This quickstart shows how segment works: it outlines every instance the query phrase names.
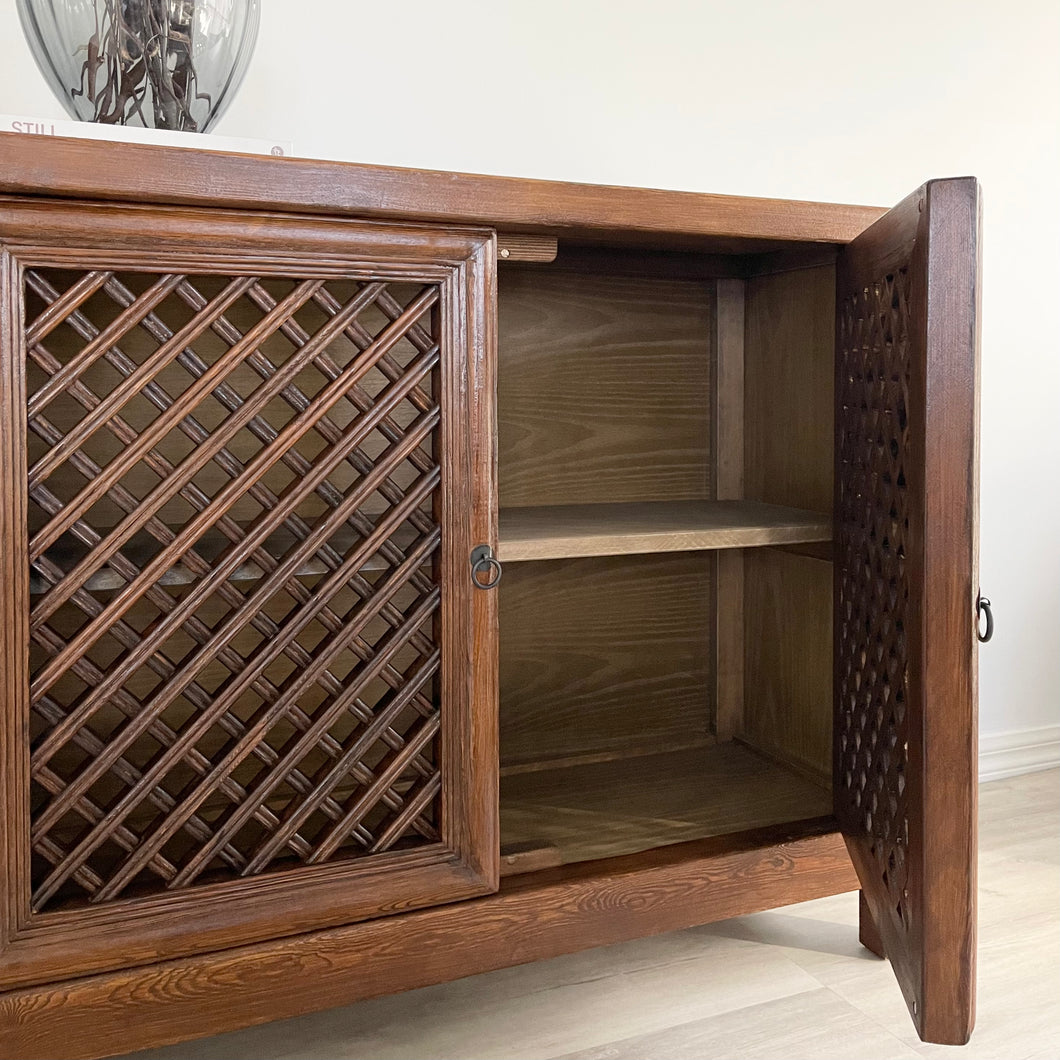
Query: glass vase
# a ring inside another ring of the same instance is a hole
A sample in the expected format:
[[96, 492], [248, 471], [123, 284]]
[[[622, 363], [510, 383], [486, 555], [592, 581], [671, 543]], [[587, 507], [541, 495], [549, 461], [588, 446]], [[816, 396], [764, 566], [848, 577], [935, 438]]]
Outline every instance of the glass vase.
[[78, 120], [192, 132], [207, 132], [225, 112], [244, 76], [256, 41], [260, 17], [259, 0], [17, 0], [19, 15], [36, 62], [68, 113]]

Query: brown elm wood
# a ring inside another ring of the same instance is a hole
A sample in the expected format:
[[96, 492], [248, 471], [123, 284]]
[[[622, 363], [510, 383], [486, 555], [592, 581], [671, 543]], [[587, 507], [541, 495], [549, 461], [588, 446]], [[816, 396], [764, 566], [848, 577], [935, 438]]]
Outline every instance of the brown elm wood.
[[744, 496], [744, 468], [745, 368], [744, 359], [746, 283], [738, 279], [719, 279], [715, 286], [713, 451], [715, 460], [714, 498], [718, 500], [742, 500]]
[[733, 742], [716, 745], [595, 763], [586, 763], [504, 777], [501, 783], [501, 815], [502, 851], [517, 844], [525, 848], [533, 844], [552, 853], [563, 864], [628, 854], [695, 839], [746, 831], [758, 827], [819, 816], [829, 811], [831, 795], [820, 786]]
[[826, 542], [815, 542], [800, 544], [778, 545], [772, 547], [781, 552], [802, 556], [824, 562], [831, 563], [834, 558], [834, 544], [831, 540]]
[[26, 403], [24, 359], [21, 350], [20, 311], [22, 296], [18, 264], [7, 249], [0, 246], [0, 456], [0, 578], [3, 589], [0, 598], [0, 723], [4, 730], [0, 745], [3, 767], [0, 782], [4, 787], [0, 815], [0, 948], [8, 948], [25, 914], [30, 855], [26, 834], [29, 780], [29, 701], [27, 676], [29, 668], [29, 567], [24, 561], [28, 544], [26, 489], [25, 407]]
[[526, 266], [502, 269], [499, 279], [499, 345], [498, 394], [500, 502], [503, 506], [709, 498], [710, 492], [711, 401], [711, 294], [706, 282], [574, 272]]
[[959, 1045], [967, 1041], [974, 1023], [977, 763], [975, 602], [977, 590], [977, 419], [979, 192], [974, 178], [927, 183], [842, 251], [838, 265], [837, 306], [835, 645], [835, 808], [860, 878], [863, 895], [921, 1036], [928, 1041]]
[[835, 244], [800, 244], [771, 252], [749, 255], [743, 260], [744, 276], [750, 278], [823, 266], [827, 266], [834, 269], [836, 257], [839, 249]]
[[[631, 739], [608, 750], [575, 752], [571, 754], [547, 758], [532, 758], [514, 763], [502, 762], [499, 772], [501, 778], [529, 773], [547, 771], [596, 763], [606, 763], [655, 755], [714, 747], [718, 742], [713, 733], [699, 733], [698, 728], [690, 734], [686, 733], [673, 737], [654, 738], [648, 733], [648, 739], [640, 741]], [[700, 722], [697, 716], [696, 725]]]
[[532, 262], [549, 263], [555, 260], [558, 252], [558, 241], [556, 237], [544, 236], [522, 233], [499, 232], [497, 236], [497, 251], [498, 263]]
[[679, 280], [713, 281], [719, 278], [742, 277], [756, 258], [752, 255], [709, 253], [694, 248], [664, 248], [647, 247], [637, 243], [583, 242], [564, 236], [559, 239], [556, 260], [547, 271], [563, 271], [619, 277], [647, 278], [651, 277]]
[[562, 862], [559, 851], [555, 847], [544, 846], [536, 842], [528, 843], [502, 843], [500, 854], [500, 874], [502, 879], [508, 876], [525, 874], [559, 866]]
[[859, 891], [859, 942], [881, 959], [886, 957], [880, 935], [874, 921], [863, 891]]
[[744, 403], [745, 413], [744, 496], [748, 499], [830, 512], [832, 503], [835, 274], [831, 265], [758, 277], [747, 281]]
[[745, 623], [744, 618], [744, 556], [742, 550], [736, 548], [717, 551], [715, 572], [716, 582], [714, 633], [716, 688], [713, 732], [719, 741], [729, 740], [742, 729], [745, 705], [744, 656]]
[[0, 995], [0, 1020], [11, 1056], [26, 1060], [81, 1060], [198, 1037], [605, 944], [692, 926], [857, 888], [857, 880], [830, 817], [667, 847], [652, 852], [557, 868], [504, 880], [497, 894], [446, 906], [192, 958]]
[[[494, 239], [492, 233], [274, 216], [256, 219], [205, 212], [0, 200], [0, 237], [3, 241], [3, 394], [16, 410], [4, 415], [5, 552], [22, 542], [5, 583], [4, 605], [23, 608], [4, 628], [5, 687], [4, 744], [16, 757], [7, 777], [2, 981], [19, 984], [214, 949], [488, 891], [496, 885], [496, 601], [470, 586], [466, 559], [474, 543], [496, 540], [492, 416]], [[431, 434], [442, 473], [434, 510], [441, 526], [440, 585], [403, 615], [387, 586], [425, 578], [421, 566], [438, 547], [438, 534], [407, 554], [387, 535], [405, 518], [429, 532], [417, 508], [440, 479], [421, 447]], [[50, 859], [31, 902], [27, 867], [26, 678], [27, 616], [53, 658], [40, 664], [30, 687], [47, 725], [34, 745], [35, 777], [51, 798], [32, 808], [35, 851]], [[185, 661], [171, 665], [160, 650], [165, 631], [179, 629], [197, 643], [196, 667], [216, 654], [234, 675], [211, 699]], [[316, 584], [334, 598], [344, 579], [363, 588], [367, 603], [344, 621], [296, 577], [315, 551], [338, 569]], [[309, 715], [260, 675], [280, 650], [301, 666], [282, 687], [294, 692], [326, 677], [335, 702]], [[230, 437], [240, 424], [258, 435], [262, 455], [242, 460], [195, 418], [197, 399], [208, 392], [231, 412], [222, 424]], [[310, 847], [298, 837], [299, 818], [274, 813], [272, 792], [281, 778], [331, 818]], [[317, 744], [364, 785], [357, 797], [337, 804], [326, 771], [311, 778], [295, 766]], [[347, 461], [363, 477], [324, 506], [311, 527], [298, 521], [295, 505]], [[376, 803], [389, 810], [365, 857], [323, 864]], [[409, 637], [431, 649], [418, 627], [441, 604], [434, 651], [401, 686], [395, 662]], [[242, 547], [209, 564], [185, 550], [213, 520]], [[50, 445], [26, 472], [26, 343], [38, 368], [28, 414]], [[22, 293], [16, 261], [44, 302], [55, 296], [24, 340], [19, 327]], [[84, 474], [80, 498], [48, 500], [42, 491], [66, 460]], [[122, 686], [138, 663], [145, 660], [163, 681], [146, 708]], [[69, 528], [91, 549], [71, 567], [56, 566], [47, 549]], [[140, 566], [116, 545], [148, 526], [163, 548]], [[105, 424], [124, 445], [101, 467], [80, 443]], [[161, 481], [146, 500], [127, 492], [123, 475], [141, 457]], [[279, 632], [266, 606], [272, 588], [280, 587], [304, 609]], [[233, 478], [214, 496], [201, 493], [193, 472], [212, 456]], [[270, 638], [249, 663], [233, 649], [237, 617]], [[194, 380], [175, 399], [156, 383], [162, 365], [178, 357]], [[200, 297], [180, 279], [183, 272], [235, 276], [218, 297]], [[50, 700], [67, 666], [91, 689], [67, 710]], [[367, 727], [347, 748], [327, 729], [352, 703]], [[266, 512], [249, 527], [235, 525], [223, 511], [246, 490]], [[64, 435], [45, 420], [69, 392], [85, 410]], [[210, 591], [237, 609], [210, 628], [192, 610]], [[67, 317], [81, 336], [64, 363], [44, 349]], [[251, 817], [276, 833], [268, 844], [240, 851], [232, 842]], [[400, 567], [376, 589], [359, 572], [376, 549]], [[325, 670], [340, 648], [365, 662], [363, 675], [341, 682]], [[36, 554], [52, 584], [27, 607], [27, 552]], [[255, 780], [253, 798], [236, 778], [248, 754], [283, 774]], [[157, 604], [163, 616], [140, 633], [125, 620], [141, 595]], [[210, 328], [227, 343], [213, 366], [197, 361], [192, 345]], [[192, 308], [191, 322], [172, 331], [157, 313], [177, 293]], [[123, 577], [122, 587], [100, 598], [85, 591], [104, 561]], [[347, 517], [367, 538], [343, 559], [331, 530]], [[129, 652], [114, 666], [93, 652], [97, 631], [109, 630]], [[379, 679], [395, 691], [374, 719], [355, 703]], [[197, 580], [172, 597], [159, 588], [181, 555]], [[84, 381], [93, 362], [105, 361], [123, 378], [96, 395]], [[276, 431], [264, 418], [261, 394], [282, 395], [293, 411]], [[261, 375], [253, 394], [233, 390], [229, 366], [239, 358]], [[91, 270], [72, 292], [60, 295], [41, 278], [63, 269]], [[178, 465], [157, 448], [178, 427], [196, 445]], [[119, 413], [141, 392], [150, 399], [154, 418], [134, 429]], [[211, 827], [200, 814], [217, 789], [240, 806]], [[193, 512], [175, 532], [156, 515], [179, 492]], [[227, 314], [236, 297], [257, 302], [260, 322], [241, 330]], [[263, 483], [268, 462], [283, 459], [296, 476], [278, 495]], [[52, 627], [71, 600], [84, 610], [88, 624], [61, 637]], [[135, 321], [158, 345], [135, 361], [122, 347]], [[281, 526], [305, 537], [277, 557], [258, 546]], [[185, 791], [169, 792], [160, 784], [165, 770], [178, 763], [198, 774]], [[427, 713], [405, 743], [392, 726], [415, 699]], [[143, 269], [159, 278], [137, 295], [106, 273]], [[87, 300], [106, 288], [119, 310], [97, 329]], [[89, 718], [116, 710], [127, 716], [105, 742], [86, 726]], [[288, 361], [271, 365], [260, 340], [279, 328], [288, 340]], [[277, 301], [252, 277], [308, 276]], [[308, 651], [292, 639], [313, 615], [330, 638]], [[318, 303], [323, 321], [312, 335], [290, 313], [309, 297]], [[90, 757], [63, 777], [52, 769], [69, 740]], [[243, 594], [228, 580], [250, 558], [261, 567], [261, 580]], [[285, 715], [301, 733], [274, 747], [265, 740], [266, 726]], [[185, 831], [201, 847], [173, 865], [163, 844]], [[288, 844], [309, 864], [256, 876]], [[93, 830], [63, 850], [67, 814], [76, 808]], [[166, 816], [147, 835], [134, 832], [144, 797]], [[398, 628], [371, 647], [360, 637], [381, 612]], [[179, 690], [199, 711], [177, 726], [165, 711]], [[418, 689], [419, 675], [439, 682], [445, 722]], [[90, 891], [97, 905], [70, 903], [59, 889], [68, 877]], [[91, 526], [96, 500], [108, 496], [122, 519]], [[405, 307], [383, 289], [394, 281], [424, 287]], [[328, 291], [329, 278], [361, 282], [345, 306]], [[46, 518], [27, 539], [26, 484]], [[358, 511], [376, 489], [394, 507], [367, 519]], [[410, 827], [425, 833], [419, 849], [387, 849]], [[357, 756], [381, 739], [390, 750], [367, 771]], [[416, 469], [401, 490], [386, 478], [408, 457]], [[142, 733], [163, 750], [145, 766], [135, 750]], [[374, 427], [386, 437], [365, 458], [354, 447]], [[129, 887], [147, 866], [170, 889]], [[122, 861], [88, 860], [100, 843], [117, 843]], [[300, 395], [301, 369], [314, 363], [317, 395]], [[326, 415], [340, 398], [363, 413], [333, 422]], [[251, 687], [264, 704], [256, 713], [233, 713]], [[340, 332], [351, 340], [349, 366], [332, 360]], [[387, 385], [373, 396], [357, 388], [370, 369]], [[406, 396], [417, 408], [400, 425], [389, 415]], [[206, 871], [215, 855], [232, 867], [229, 880]], [[297, 448], [312, 426], [326, 447]], [[374, 299], [374, 334], [357, 316]], [[218, 725], [234, 743], [202, 743]], [[93, 801], [113, 774], [106, 811]], [[438, 802], [437, 829], [418, 819]], [[404, 366], [391, 357], [398, 340], [407, 343]], [[439, 744], [436, 767], [421, 751], [433, 741]], [[432, 399], [422, 387], [433, 371]]]
[[500, 584], [500, 758], [502, 767], [527, 769], [559, 760], [590, 760], [700, 744], [708, 740], [713, 686], [713, 655], [710, 642], [712, 567], [709, 556], [700, 552], [574, 559], [509, 565]]
[[496, 225], [507, 230], [528, 229], [651, 236], [664, 243], [667, 238], [696, 238], [705, 245], [714, 240], [724, 251], [771, 249], [796, 241], [846, 243], [884, 213], [880, 208], [603, 186], [281, 158], [266, 158], [187, 149], [0, 134], [0, 192], [163, 204], [167, 203], [319, 214]]
[[503, 507], [500, 512], [500, 539], [498, 556], [505, 562], [630, 554], [727, 549], [831, 539], [831, 515], [751, 501], [729, 500], [708, 501], [680, 500], [613, 504], [607, 503], [526, 507]]
[[739, 737], [764, 753], [808, 772], [824, 784], [831, 781], [832, 713], [831, 709], [832, 575], [831, 566], [816, 559], [770, 549], [749, 551], [744, 557], [744, 639], [745, 707]]
[[[744, 356], [746, 284], [740, 279], [722, 278], [716, 282], [715, 294], [713, 451], [715, 460], [714, 495], [717, 500], [742, 500], [744, 496]], [[728, 740], [743, 727], [744, 699], [744, 576], [742, 551], [735, 549], [718, 551], [716, 558], [715, 630], [716, 680], [714, 731], [719, 740]]]
[[[258, 476], [216, 528], [238, 547], [261, 509], [272, 512], [367, 415], [414, 356], [428, 374], [340, 466], [355, 480], [428, 417], [441, 380], [432, 346], [467, 349], [468, 372], [447, 393], [478, 427], [443, 483], [444, 503], [465, 517], [447, 539], [457, 588], [472, 542], [498, 545], [494, 389], [499, 384], [503, 482], [528, 491], [519, 505], [742, 497], [825, 512], [831, 508], [832, 267], [838, 250], [884, 213], [875, 209], [597, 187], [69, 141], [0, 137], [0, 229], [17, 256], [43, 244], [33, 288], [25, 292], [0, 246], [0, 473], [4, 587], [0, 679], [8, 725], [2, 751], [5, 782], [27, 788], [26, 672], [80, 636], [71, 607], [95, 624], [123, 589], [90, 582], [96, 574], [54, 540], [27, 579], [28, 536], [42, 547], [67, 495], [25, 497], [30, 466], [46, 486], [64, 468], [108, 488], [72, 529], [89, 550], [129, 519], [161, 542], [161, 558], [114, 552], [109, 569], [128, 584], [147, 563], [158, 579], [122, 611], [107, 651], [89, 645], [70, 673], [89, 688], [197, 590], [173, 578], [184, 525], [209, 508], [209, 497], [305, 411], [298, 396], [316, 372], [333, 384], [350, 357], [399, 320], [401, 356], [386, 348], [342, 415], [327, 413], [286, 451], [279, 474]], [[749, 714], [780, 737], [757, 768], [768, 775], [798, 742], [800, 719], [827, 723], [810, 694], [784, 730], [785, 681], [798, 692], [802, 665], [821, 674], [828, 647], [793, 661], [806, 637], [785, 618], [801, 607], [826, 624], [827, 541], [734, 550], [547, 561], [509, 566], [500, 593], [467, 592], [460, 660], [443, 673], [443, 694], [475, 698], [479, 711], [445, 718], [441, 753], [473, 762], [471, 780], [449, 771], [439, 796], [444, 807], [467, 801], [450, 830], [471, 853], [455, 868], [409, 793], [432, 769], [430, 756], [386, 742], [391, 769], [376, 783], [371, 762], [320, 801], [325, 833], [339, 821], [354, 784], [374, 786], [396, 824], [418, 826], [423, 847], [380, 854], [361, 891], [386, 889], [394, 916], [330, 927], [364, 912], [340, 864], [308, 867], [316, 884], [282, 891], [260, 876], [240, 891], [261, 929], [233, 923], [226, 882], [207, 881], [192, 900], [132, 892], [110, 904], [128, 923], [70, 906], [27, 922], [29, 865], [25, 795], [4, 799], [0, 946], [32, 953], [53, 983], [0, 994], [0, 1025], [19, 1055], [91, 1055], [170, 1041], [541, 956], [857, 886], [830, 822], [703, 841], [508, 880], [499, 895], [428, 909], [446, 872], [459, 890], [497, 880], [497, 604], [504, 601], [506, 780], [538, 788], [562, 764], [638, 776], [654, 753], [746, 753], [743, 747], [713, 747], [714, 694], [732, 699], [741, 662]], [[895, 811], [866, 760], [836, 761], [836, 784], [864, 775], [878, 831], [923, 801], [924, 827], [904, 866], [918, 878], [897, 903], [921, 918], [897, 955], [886, 934], [888, 845], [853, 838], [866, 821], [837, 799], [871, 910], [927, 1037], [958, 1041], [970, 1026], [974, 892], [974, 674], [969, 637], [974, 576], [974, 283], [968, 227], [943, 223], [975, 200], [933, 185], [925, 195], [941, 204], [915, 241], [916, 217], [901, 208], [841, 260], [865, 266], [863, 293], [886, 287], [876, 321], [918, 320], [931, 371], [908, 391], [932, 406], [932, 431], [901, 442], [939, 485], [906, 576], [920, 578], [938, 635], [919, 680], [938, 710], [921, 715], [930, 783], [914, 767]], [[180, 755], [195, 789], [227, 741], [243, 741], [252, 719], [225, 713], [209, 740], [192, 748], [181, 736], [258, 641], [275, 642], [285, 615], [268, 600], [228, 643], [211, 647], [212, 629], [257, 583], [283, 587], [301, 607], [327, 574], [312, 561], [286, 566], [280, 537], [256, 537], [233, 566], [218, 553], [183, 565], [217, 591], [183, 626], [190, 648], [213, 655], [178, 707], [144, 723], [162, 756]], [[137, 817], [106, 820], [113, 858], [71, 866], [73, 885], [102, 894], [147, 821], [171, 813], [178, 792], [144, 779], [149, 761], [120, 755], [93, 789], [69, 796], [74, 810], [37, 839], [39, 857], [62, 860], [66, 829], [103, 821], [122, 785], [143, 789]], [[53, 797], [78, 770], [79, 757], [111, 756], [110, 733], [139, 717], [138, 697], [180, 679], [180, 666], [156, 653], [99, 711], [100, 732], [83, 730], [34, 776]], [[180, 370], [200, 380], [231, 347], [225, 371], [197, 384], [219, 403], [214, 416], [181, 417], [164, 370], [146, 411], [175, 428], [145, 446], [137, 418], [116, 407], [158, 345], [189, 343]], [[183, 840], [210, 844], [216, 814], [254, 792], [254, 771], [282, 762], [284, 739], [261, 743], [182, 823]], [[495, 250], [489, 233], [449, 227], [478, 220], [542, 257], [556, 240], [556, 261], [504, 266], [501, 377], [494, 376]], [[251, 687], [269, 709], [288, 674], [329, 663], [321, 648], [294, 642], [273, 657]], [[142, 462], [107, 478], [112, 453], [94, 442], [48, 455], [86, 412]], [[229, 417], [247, 416], [243, 436], [212, 451], [211, 479], [173, 483], [177, 466]], [[307, 369], [275, 383], [289, 409], [275, 426], [242, 396], [270, 380], [292, 347]], [[443, 300], [404, 321], [408, 281], [442, 284], [470, 306], [462, 333]], [[374, 302], [338, 322], [324, 350], [312, 317], [334, 318], [357, 292], [352, 277], [385, 285]], [[32, 339], [57, 354], [22, 360], [15, 320], [23, 300], [40, 317]], [[313, 526], [334, 506], [318, 486], [279, 516]], [[366, 534], [409, 485], [386, 482], [357, 515]], [[281, 827], [283, 804], [273, 791], [240, 813], [267, 833]], [[180, 879], [188, 863], [152, 845], [140, 860], [164, 884]], [[882, 637], [901, 606], [862, 590], [849, 602], [870, 613]], [[78, 355], [87, 366], [37, 399], [26, 439], [26, 396]], [[65, 583], [65, 601], [30, 634], [27, 618], [49, 583]], [[907, 301], [885, 271], [912, 249], [920, 286]], [[511, 871], [563, 857], [556, 845], [506, 848]], [[250, 273], [312, 281], [294, 298], [266, 283], [225, 291]], [[872, 644], [854, 654], [858, 677], [875, 695], [883, 685]], [[236, 873], [242, 854], [221, 817], [217, 864]], [[751, 567], [743, 611], [748, 653], [740, 652], [734, 574]], [[193, 918], [198, 933], [185, 957], [164, 919]], [[157, 476], [173, 488], [161, 509], [138, 511]], [[314, 846], [298, 829], [281, 836], [294, 858], [312, 859]], [[415, 474], [429, 474], [440, 448], [424, 444], [411, 453]], [[208, 261], [218, 283], [171, 281]], [[368, 563], [351, 572], [351, 586], [374, 586], [380, 575]], [[729, 487], [742, 432], [744, 493]], [[290, 770], [292, 790], [314, 790], [313, 770]], [[310, 714], [291, 711], [295, 741], [313, 729]], [[47, 726], [63, 726], [63, 708], [40, 700]], [[322, 738], [319, 762], [333, 761], [343, 745]], [[754, 682], [774, 691], [774, 705], [758, 709]], [[409, 545], [395, 536], [386, 561], [401, 561]], [[738, 398], [741, 303], [745, 388]], [[329, 637], [339, 629], [331, 606], [320, 612]], [[413, 581], [435, 573], [410, 557]], [[381, 672], [394, 690], [397, 656]], [[124, 958], [140, 967], [102, 972]], [[101, 297], [119, 308], [96, 316]]]
[[[99, 570], [84, 581], [84, 589], [93, 592], [104, 592], [121, 588], [128, 581], [113, 567], [108, 566]], [[197, 544], [196, 553], [208, 562], [218, 556], [231, 541], [230, 537], [222, 532], [212, 530], [201, 536]], [[158, 585], [181, 585], [194, 583], [198, 572], [183, 563], [169, 569], [156, 580]], [[275, 557], [286, 552], [297, 540], [291, 531], [282, 528], [267, 538], [263, 546], [267, 552]], [[251, 558], [232, 572], [228, 580], [232, 582], [256, 580], [264, 574], [264, 568]], [[316, 557], [307, 557], [294, 573], [298, 577], [325, 574], [328, 569], [322, 560]], [[356, 531], [352, 529], [336, 534], [331, 540], [336, 551], [345, 552], [356, 539]], [[401, 527], [390, 538], [398, 548], [406, 549], [415, 543], [414, 531]], [[388, 569], [388, 565], [378, 554], [369, 557], [357, 568], [362, 572]], [[67, 571], [72, 564], [61, 549], [51, 549], [45, 554], [62, 569]], [[147, 552], [140, 559], [134, 548], [123, 550], [136, 566], [147, 562]], [[44, 580], [31, 573], [30, 589], [33, 594], [43, 591]]]
[[[777, 504], [791, 504], [831, 511], [832, 501], [835, 266], [830, 264], [771, 273], [747, 280], [745, 362], [745, 497]], [[744, 557], [745, 710], [739, 736], [763, 752], [824, 778], [831, 773], [831, 573], [824, 565], [797, 555], [814, 543], [789, 543], [786, 549]]]

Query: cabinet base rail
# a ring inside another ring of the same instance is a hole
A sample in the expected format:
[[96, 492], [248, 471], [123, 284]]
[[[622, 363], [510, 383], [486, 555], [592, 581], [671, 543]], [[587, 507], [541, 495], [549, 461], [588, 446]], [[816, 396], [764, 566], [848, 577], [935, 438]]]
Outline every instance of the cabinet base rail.
[[828, 817], [659, 848], [655, 851], [554, 868], [505, 879], [499, 892], [484, 897], [208, 954], [0, 994], [0, 1056], [34, 1060], [82, 1060], [175, 1043], [603, 945], [694, 926], [856, 889], [859, 885], [835, 821]]

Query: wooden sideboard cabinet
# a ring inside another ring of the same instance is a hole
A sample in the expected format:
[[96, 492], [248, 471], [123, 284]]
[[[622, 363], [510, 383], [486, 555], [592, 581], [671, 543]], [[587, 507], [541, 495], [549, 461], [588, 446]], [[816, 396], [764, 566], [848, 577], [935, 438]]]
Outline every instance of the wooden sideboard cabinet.
[[962, 1044], [972, 1029], [975, 974], [978, 186], [972, 178], [929, 182], [892, 210], [517, 180], [9, 135], [0, 136], [0, 711], [3, 805], [0, 827], [0, 1056], [97, 1057], [189, 1038], [625, 939], [860, 888], [862, 942], [890, 960], [923, 1039]]

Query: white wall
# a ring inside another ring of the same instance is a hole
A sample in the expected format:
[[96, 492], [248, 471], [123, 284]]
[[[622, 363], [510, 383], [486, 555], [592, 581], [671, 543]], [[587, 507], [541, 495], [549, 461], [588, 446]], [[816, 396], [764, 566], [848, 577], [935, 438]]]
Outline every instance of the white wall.
[[[984, 184], [986, 229], [982, 425], [982, 586], [994, 602], [998, 633], [981, 655], [981, 729], [988, 737], [1060, 723], [1060, 389], [1058, 201], [1060, 100], [1060, 5], [1056, 1], [926, 0], [869, 5], [810, 0], [729, 3], [670, 0], [416, 0], [375, 4], [347, 0], [266, 0], [258, 49], [242, 91], [217, 132], [293, 139], [299, 154], [356, 161], [757, 195], [892, 204], [929, 177], [975, 173]], [[0, 10], [0, 112], [63, 117], [29, 57], [13, 7]]]

